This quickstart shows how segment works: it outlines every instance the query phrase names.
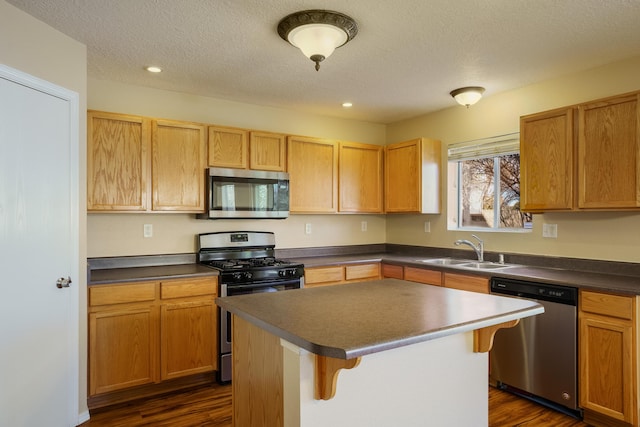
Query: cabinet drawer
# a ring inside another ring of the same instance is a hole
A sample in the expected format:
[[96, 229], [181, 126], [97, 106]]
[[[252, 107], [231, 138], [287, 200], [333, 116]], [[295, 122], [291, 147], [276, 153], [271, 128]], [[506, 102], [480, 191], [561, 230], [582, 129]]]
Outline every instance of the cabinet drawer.
[[485, 277], [464, 275], [452, 273], [444, 273], [444, 278], [443, 282], [445, 287], [462, 290], [483, 293], [489, 293], [489, 279]]
[[615, 295], [585, 291], [581, 291], [579, 305], [581, 311], [613, 317], [631, 320], [633, 319], [633, 307], [634, 297]]
[[340, 282], [344, 280], [344, 270], [342, 266], [332, 267], [310, 268], [305, 269], [305, 285], [312, 284], [323, 283]]
[[434, 270], [423, 269], [411, 267], [404, 267], [404, 278], [405, 280], [439, 286], [443, 285], [442, 284], [442, 274], [440, 271]]
[[117, 285], [98, 285], [89, 287], [89, 305], [92, 306], [149, 301], [153, 301], [156, 296], [156, 286], [157, 282], [141, 282], [137, 283], [133, 283]]
[[380, 277], [380, 263], [374, 263], [372, 264], [352, 265], [346, 266], [345, 271], [345, 276], [346, 280], [372, 279], [376, 279]]
[[160, 282], [161, 298], [165, 299], [187, 297], [206, 295], [217, 295], [217, 278], [213, 277], [208, 277], [206, 278], [201, 278], [185, 280]]
[[404, 267], [402, 266], [386, 264], [382, 264], [382, 273], [383, 277], [389, 278], [404, 279]]

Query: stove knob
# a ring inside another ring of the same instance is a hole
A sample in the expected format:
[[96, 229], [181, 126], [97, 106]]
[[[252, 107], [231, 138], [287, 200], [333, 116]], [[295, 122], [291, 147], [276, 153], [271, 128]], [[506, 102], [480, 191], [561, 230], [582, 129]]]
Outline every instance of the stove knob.
[[242, 273], [237, 272], [232, 274], [233, 279], [237, 281], [242, 280]]
[[278, 272], [278, 276], [282, 278], [286, 277], [287, 272], [285, 271], [287, 270], [279, 270]]
[[253, 275], [252, 274], [251, 272], [245, 272], [245, 278], [247, 279], [251, 279]]

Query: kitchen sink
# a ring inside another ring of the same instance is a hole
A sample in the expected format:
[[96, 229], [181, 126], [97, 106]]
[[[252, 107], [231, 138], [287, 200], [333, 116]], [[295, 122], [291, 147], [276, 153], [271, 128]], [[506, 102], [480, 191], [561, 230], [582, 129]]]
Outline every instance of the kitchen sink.
[[473, 261], [463, 259], [443, 258], [433, 258], [431, 259], [422, 259], [417, 261], [429, 264], [440, 265], [449, 265], [454, 266], [471, 263]]
[[486, 262], [470, 262], [456, 265], [458, 266], [456, 267], [471, 269], [487, 270], [494, 269], [500, 269], [510, 267], [510, 265], [497, 263], [493, 262], [489, 262], [485, 261]]

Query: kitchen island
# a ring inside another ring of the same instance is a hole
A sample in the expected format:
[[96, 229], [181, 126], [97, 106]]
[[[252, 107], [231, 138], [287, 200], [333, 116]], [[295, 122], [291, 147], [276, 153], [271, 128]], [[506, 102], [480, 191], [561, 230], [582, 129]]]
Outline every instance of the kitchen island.
[[495, 331], [500, 328], [514, 326], [520, 318], [543, 313], [542, 306], [534, 302], [425, 285], [392, 279], [343, 285], [219, 298], [216, 303], [233, 313], [233, 399], [234, 425], [239, 427], [264, 425], [293, 427], [338, 426], [477, 426], [488, 425], [488, 354]]

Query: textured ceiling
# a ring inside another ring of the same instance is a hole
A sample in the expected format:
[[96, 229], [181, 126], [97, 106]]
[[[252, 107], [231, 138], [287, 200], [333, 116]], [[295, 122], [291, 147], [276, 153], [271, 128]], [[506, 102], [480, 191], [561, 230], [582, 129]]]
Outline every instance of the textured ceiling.
[[[448, 92], [462, 86], [486, 86], [485, 96], [565, 74], [640, 55], [640, 0], [324, 0], [7, 0], [12, 4], [75, 39], [87, 45], [89, 77], [255, 104], [378, 123], [389, 123], [456, 105]], [[359, 25], [358, 36], [324, 61], [319, 72], [315, 72], [313, 63], [277, 35], [276, 27], [281, 18], [292, 12], [319, 8], [339, 11], [353, 17]], [[151, 64], [160, 65], [165, 71], [157, 75], [148, 74], [142, 67]], [[345, 109], [340, 106], [343, 101], [353, 101], [354, 108]]]

